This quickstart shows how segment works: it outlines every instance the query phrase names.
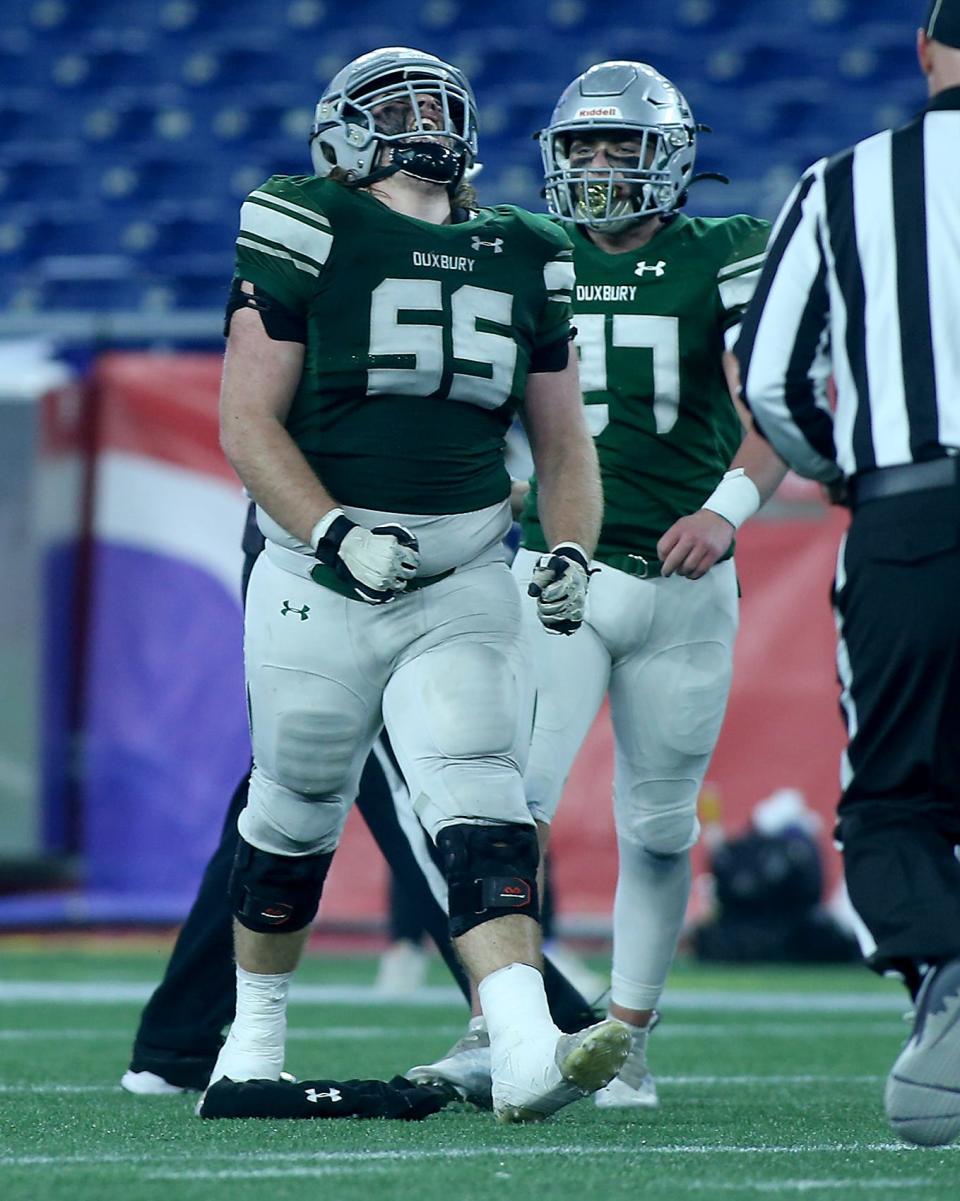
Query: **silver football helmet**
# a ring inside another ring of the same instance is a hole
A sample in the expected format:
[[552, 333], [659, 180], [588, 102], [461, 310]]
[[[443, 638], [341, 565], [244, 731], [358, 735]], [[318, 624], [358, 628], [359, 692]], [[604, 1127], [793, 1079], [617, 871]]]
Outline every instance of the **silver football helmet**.
[[[646, 63], [625, 61], [597, 63], [572, 82], [561, 95], [547, 127], [539, 135], [545, 175], [545, 192], [550, 210], [562, 220], [613, 233], [642, 218], [668, 213], [682, 204], [693, 175], [696, 150], [697, 127], [685, 98], [670, 81]], [[606, 167], [590, 166], [589, 137], [607, 133], [637, 142], [638, 153]], [[588, 143], [579, 160], [570, 152], [578, 136]]]
[[[455, 186], [475, 161], [477, 150], [477, 109], [470, 83], [459, 69], [428, 53], [405, 47], [387, 47], [359, 56], [336, 73], [317, 104], [310, 142], [314, 174], [326, 177], [335, 167], [344, 170], [348, 183], [359, 184], [402, 170], [421, 178]], [[392, 164], [384, 164], [383, 149], [392, 147]]]

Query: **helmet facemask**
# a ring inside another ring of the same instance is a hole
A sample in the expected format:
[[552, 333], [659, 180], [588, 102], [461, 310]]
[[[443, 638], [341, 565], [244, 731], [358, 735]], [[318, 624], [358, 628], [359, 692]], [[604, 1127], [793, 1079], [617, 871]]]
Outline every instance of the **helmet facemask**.
[[476, 157], [476, 105], [468, 83], [457, 69], [420, 52], [397, 50], [367, 55], [338, 74], [318, 104], [311, 142], [315, 173], [327, 176], [334, 167], [342, 167], [349, 183], [364, 184], [374, 175], [379, 179], [400, 169], [416, 178], [455, 187]]
[[[683, 204], [694, 173], [697, 127], [685, 98], [671, 82], [647, 63], [618, 60], [595, 64], [569, 84], [559, 98], [548, 126], [539, 135], [545, 180], [545, 193], [550, 209], [559, 219], [609, 233], [618, 232], [631, 224], [659, 215], [665, 219]], [[606, 142], [607, 166], [592, 165], [597, 140]]]
[[[551, 127], [541, 135], [545, 166], [545, 191], [551, 209], [559, 218], [609, 233], [618, 233], [636, 221], [672, 211], [680, 202], [686, 184], [676, 159], [691, 148], [694, 131], [682, 125], [633, 127], [607, 126], [592, 121], [588, 126], [577, 123]], [[593, 164], [595, 140], [607, 141], [607, 166]], [[609, 147], [609, 143], [627, 142], [636, 153], [622, 153]]]

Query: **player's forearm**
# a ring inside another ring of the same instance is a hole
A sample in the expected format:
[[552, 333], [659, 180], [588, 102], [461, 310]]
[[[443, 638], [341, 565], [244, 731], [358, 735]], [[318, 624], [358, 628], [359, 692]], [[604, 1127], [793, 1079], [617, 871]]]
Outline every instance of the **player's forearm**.
[[225, 453], [252, 498], [282, 527], [309, 546], [314, 525], [337, 503], [328, 494], [283, 426], [271, 415], [246, 415], [232, 419], [225, 417], [221, 430], [221, 442]]
[[285, 428], [285, 421], [302, 375], [304, 348], [300, 343], [274, 340], [267, 335], [258, 312], [243, 308], [232, 315], [220, 394], [220, 431], [222, 448], [253, 499], [283, 528], [310, 546], [313, 527], [335, 505]]
[[769, 443], [758, 434], [752, 427], [746, 434], [736, 455], [730, 465], [730, 470], [741, 468], [757, 488], [761, 506], [773, 495], [788, 470], [787, 466]]
[[549, 545], [573, 541], [583, 547], [589, 558], [593, 555], [598, 540], [603, 510], [603, 498], [596, 452], [592, 439], [588, 436], [562, 445], [552, 447], [548, 453], [540, 456], [536, 464], [538, 487], [538, 513]]

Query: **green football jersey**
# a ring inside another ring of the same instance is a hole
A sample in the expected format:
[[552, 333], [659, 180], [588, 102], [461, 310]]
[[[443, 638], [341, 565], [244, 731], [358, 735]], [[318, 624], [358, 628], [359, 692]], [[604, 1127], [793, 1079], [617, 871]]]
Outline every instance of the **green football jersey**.
[[481, 210], [459, 224], [437, 225], [398, 214], [367, 193], [319, 178], [274, 176], [249, 196], [242, 209], [235, 276], [258, 286], [306, 320], [307, 339], [303, 373], [285, 427], [332, 496], [341, 504], [408, 514], [455, 514], [484, 508], [509, 496], [509, 479], [503, 465], [505, 432], [524, 393], [531, 353], [568, 333], [573, 279], [572, 252], [569, 236], [546, 218], [509, 206]]
[[[636, 251], [613, 255], [598, 249], [579, 228], [573, 234], [576, 285], [573, 316], [587, 419], [597, 445], [606, 509], [596, 558], [603, 562], [630, 553], [655, 562], [657, 541], [676, 519], [699, 508], [723, 475], [742, 438], [742, 428], [729, 394], [722, 363], [726, 332], [739, 323], [759, 276], [769, 232], [769, 223], [747, 216], [711, 219], [680, 215]], [[547, 549], [536, 511], [536, 483], [534, 479], [522, 516], [523, 545], [535, 550]]]

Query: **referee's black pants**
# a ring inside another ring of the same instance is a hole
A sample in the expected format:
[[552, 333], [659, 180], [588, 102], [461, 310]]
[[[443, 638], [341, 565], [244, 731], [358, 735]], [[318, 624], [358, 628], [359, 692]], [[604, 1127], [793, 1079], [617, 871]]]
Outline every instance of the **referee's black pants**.
[[878, 945], [869, 963], [878, 971], [900, 969], [914, 991], [919, 981], [918, 966], [960, 956], [960, 863], [955, 852], [960, 842], [960, 485], [868, 501], [856, 507], [839, 559], [834, 601], [838, 630], [838, 669], [843, 692], [840, 700], [848, 730], [838, 827], [851, 901]]

